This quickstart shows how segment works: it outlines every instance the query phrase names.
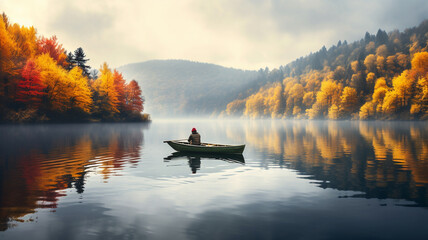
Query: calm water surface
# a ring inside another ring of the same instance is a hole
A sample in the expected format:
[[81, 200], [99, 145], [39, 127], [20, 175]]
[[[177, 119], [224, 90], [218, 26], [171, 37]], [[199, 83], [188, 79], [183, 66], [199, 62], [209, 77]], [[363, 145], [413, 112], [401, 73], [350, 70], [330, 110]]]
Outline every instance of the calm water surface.
[[[0, 239], [399, 239], [426, 239], [428, 231], [428, 125], [423, 122], [358, 122], [241, 120], [158, 120], [148, 124], [80, 124], [0, 126]], [[197, 127], [205, 142], [237, 144], [247, 143], [243, 157], [179, 155], [162, 141], [187, 138], [192, 127]]]

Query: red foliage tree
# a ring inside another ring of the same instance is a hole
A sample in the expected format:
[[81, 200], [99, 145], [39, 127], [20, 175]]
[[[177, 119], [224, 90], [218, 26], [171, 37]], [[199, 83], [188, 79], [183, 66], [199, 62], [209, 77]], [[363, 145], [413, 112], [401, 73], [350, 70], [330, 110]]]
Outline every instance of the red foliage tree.
[[16, 101], [22, 102], [30, 105], [39, 106], [41, 102], [41, 97], [46, 94], [43, 90], [47, 87], [41, 82], [40, 71], [37, 67], [33, 59], [29, 59], [26, 63], [22, 70], [21, 74], [22, 78], [18, 84], [17, 87]]
[[143, 103], [142, 92], [138, 84], [135, 80], [133, 80], [128, 84], [126, 85], [125, 90], [125, 96], [126, 110], [131, 111], [135, 111], [139, 112], [143, 111]]
[[58, 65], [60, 65], [64, 67], [67, 67], [69, 63], [66, 61], [67, 57], [66, 53], [65, 55], [65, 50], [62, 45], [58, 43], [57, 38], [56, 36], [53, 36], [50, 38], [41, 37], [38, 41], [38, 52], [41, 54], [47, 53], [52, 58], [56, 61]]

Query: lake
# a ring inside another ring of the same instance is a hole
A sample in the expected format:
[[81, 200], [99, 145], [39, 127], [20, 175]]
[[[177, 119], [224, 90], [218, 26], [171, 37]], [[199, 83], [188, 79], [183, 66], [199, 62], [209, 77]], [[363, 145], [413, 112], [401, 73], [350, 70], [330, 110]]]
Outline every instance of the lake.
[[[178, 119], [174, 120], [156, 120], [148, 124], [134, 123], [114, 123], [27, 125], [0, 125], [0, 239], [426, 239], [428, 227], [428, 125], [424, 122], [299, 121], [271, 120]], [[246, 143], [243, 157], [205, 156], [178, 154], [162, 141], [187, 138], [193, 126], [197, 128], [204, 142], [235, 144]]]

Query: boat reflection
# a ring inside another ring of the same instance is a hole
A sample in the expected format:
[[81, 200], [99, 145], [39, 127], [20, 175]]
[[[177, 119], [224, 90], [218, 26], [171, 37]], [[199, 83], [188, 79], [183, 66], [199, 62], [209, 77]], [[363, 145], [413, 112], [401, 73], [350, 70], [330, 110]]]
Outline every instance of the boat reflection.
[[220, 160], [228, 162], [235, 163], [245, 164], [245, 160], [242, 154], [219, 154], [197, 153], [177, 152], [173, 152], [170, 156], [164, 158], [164, 162], [168, 162], [172, 160], [178, 160], [187, 159], [192, 173], [195, 174], [201, 167], [201, 160], [205, 159], [208, 160]]

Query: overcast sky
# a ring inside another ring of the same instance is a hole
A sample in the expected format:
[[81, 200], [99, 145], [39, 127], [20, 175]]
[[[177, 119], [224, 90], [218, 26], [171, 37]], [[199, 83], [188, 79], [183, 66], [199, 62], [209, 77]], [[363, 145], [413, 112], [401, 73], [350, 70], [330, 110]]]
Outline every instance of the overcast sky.
[[266, 66], [273, 68], [286, 64], [295, 59], [318, 50], [324, 45], [328, 48], [339, 40], [351, 42], [361, 39], [367, 31], [373, 34], [380, 28], [388, 32], [397, 29], [401, 30], [415, 26], [428, 17], [428, 0], [422, 0], [300, 0], [130, 0], [0, 0], [0, 11], [4, 11], [12, 22], [27, 26], [33, 25], [37, 28], [38, 34], [47, 37], [56, 35], [67, 51], [72, 51], [81, 46], [91, 60], [88, 64], [97, 69], [105, 60], [112, 68], [130, 63], [156, 59], [182, 59], [219, 64], [224, 66], [245, 69], [258, 69]]

